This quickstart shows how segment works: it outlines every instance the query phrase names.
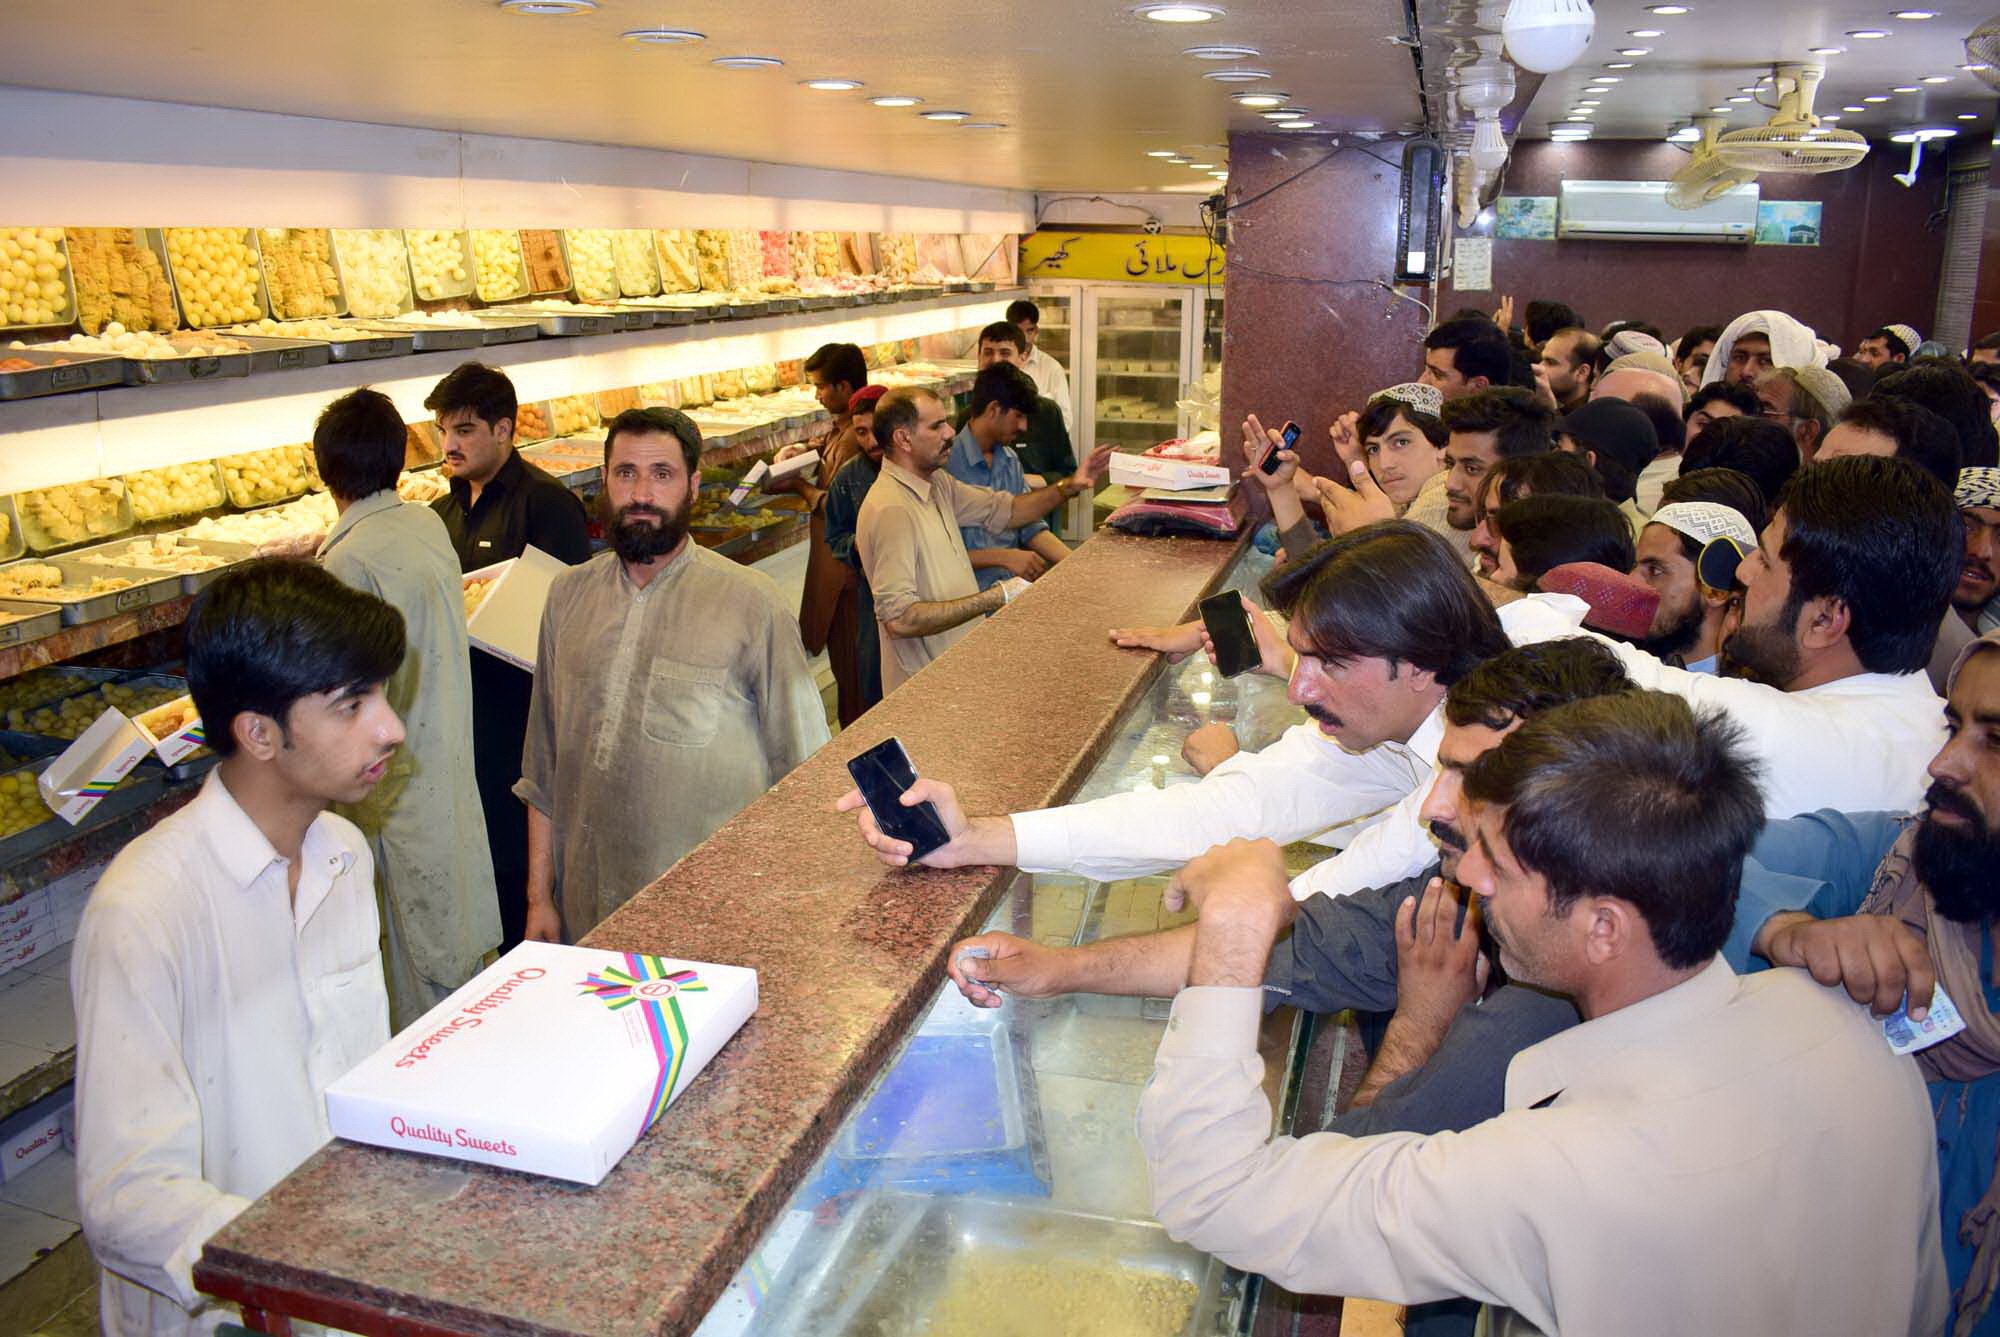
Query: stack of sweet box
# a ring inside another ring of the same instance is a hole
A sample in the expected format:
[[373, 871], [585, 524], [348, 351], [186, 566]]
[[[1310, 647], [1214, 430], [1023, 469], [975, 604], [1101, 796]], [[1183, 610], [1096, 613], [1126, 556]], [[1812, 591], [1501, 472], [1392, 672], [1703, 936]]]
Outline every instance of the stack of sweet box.
[[0, 977], [57, 950], [75, 938], [85, 903], [98, 870], [92, 869], [73, 874], [0, 906]]

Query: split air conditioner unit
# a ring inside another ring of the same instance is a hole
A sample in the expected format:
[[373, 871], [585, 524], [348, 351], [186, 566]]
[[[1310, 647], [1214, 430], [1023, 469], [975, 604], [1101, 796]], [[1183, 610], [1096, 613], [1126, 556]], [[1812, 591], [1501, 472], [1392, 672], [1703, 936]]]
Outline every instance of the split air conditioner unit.
[[1561, 183], [1557, 239], [1667, 242], [1750, 243], [1754, 237], [1760, 188], [1753, 182], [1729, 190], [1718, 198], [1695, 209], [1676, 209], [1667, 202], [1668, 182], [1655, 181], [1565, 181]]

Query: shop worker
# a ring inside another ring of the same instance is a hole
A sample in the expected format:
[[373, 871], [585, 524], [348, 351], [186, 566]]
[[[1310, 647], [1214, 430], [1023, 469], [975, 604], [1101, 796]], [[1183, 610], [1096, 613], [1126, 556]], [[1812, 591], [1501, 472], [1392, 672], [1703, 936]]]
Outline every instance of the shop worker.
[[818, 450], [817, 483], [800, 476], [775, 485], [803, 496], [809, 507], [809, 544], [799, 609], [799, 626], [807, 655], [826, 653], [836, 684], [840, 718], [846, 723], [863, 711], [863, 668], [856, 658], [857, 628], [862, 618], [855, 572], [826, 545], [826, 499], [834, 477], [860, 450], [854, 422], [854, 399], [866, 384], [867, 370], [862, 349], [851, 343], [829, 343], [818, 348], [803, 364], [819, 403], [832, 417], [832, 424], [816, 446], [788, 447], [777, 454], [781, 460], [809, 449]]
[[[1037, 398], [1035, 385], [1019, 367], [1000, 361], [981, 370], [975, 378], [970, 400], [970, 413], [954, 439], [944, 467], [955, 479], [970, 486], [1019, 495], [1031, 490], [1012, 444], [1025, 430]], [[977, 583], [982, 590], [1011, 576], [1033, 581], [1069, 554], [1069, 548], [1039, 519], [1019, 528], [990, 529], [977, 524], [960, 527]]]
[[473, 757], [469, 647], [460, 574], [443, 522], [426, 506], [401, 501], [395, 487], [403, 462], [404, 425], [389, 398], [366, 388], [344, 395], [325, 408], [315, 426], [313, 446], [320, 475], [331, 491], [340, 516], [317, 552], [322, 565], [345, 583], [390, 602], [403, 616], [409, 651], [388, 685], [389, 698], [408, 731], [406, 742], [365, 804], [340, 808], [371, 840], [383, 902], [386, 958], [393, 1024], [400, 1031], [476, 973], [481, 959], [501, 942], [499, 916]]
[[[513, 383], [501, 371], [469, 361], [442, 378], [425, 400], [442, 440], [450, 481], [448, 494], [433, 504], [449, 531], [462, 571], [473, 571], [516, 558], [530, 545], [571, 566], [590, 556], [588, 522], [582, 501], [558, 480], [521, 456], [513, 445], [518, 403]], [[522, 941], [526, 915], [527, 842], [525, 811], [512, 790], [518, 777], [532, 685], [530, 673], [477, 648], [471, 654], [474, 760], [501, 918], [503, 950]]]
[[881, 472], [862, 505], [856, 520], [855, 549], [872, 592], [880, 638], [883, 691], [890, 693], [970, 631], [978, 619], [1003, 607], [1026, 582], [1011, 579], [980, 590], [970, 564], [960, 527], [974, 524], [990, 530], [1016, 529], [1045, 517], [1067, 498], [1091, 489], [1109, 451], [1102, 449], [1093, 456], [1092, 471], [1079, 471], [1056, 484], [1018, 495], [962, 484], [944, 466], [955, 436], [943, 402], [925, 390], [894, 389], [877, 401], [873, 430], [884, 451]]
[[1583, 1021], [1517, 1054], [1507, 1070], [1504, 1113], [1460, 1133], [1273, 1138], [1257, 1045], [1266, 961], [1298, 908], [1264, 847], [1244, 841], [1184, 868], [1173, 886], [1198, 912], [1187, 986], [1179, 994], [1138, 1112], [1156, 1216], [1173, 1237], [1296, 1291], [1422, 1302], [1463, 1295], [1486, 1303], [1493, 1333], [1755, 1334], [1939, 1334], [1947, 1316], [1933, 1116], [1916, 1066], [1892, 1051], [1866, 1007], [1794, 970], [1739, 977], [1720, 955], [1734, 918], [1743, 861], [1764, 822], [1755, 766], [1730, 723], [1667, 694], [1639, 691], [1581, 701], [1534, 716], [1466, 768], [1462, 881], [1475, 895], [1509, 978], [1572, 999]]
[[883, 449], [873, 429], [876, 404], [887, 391], [885, 386], [870, 384], [855, 393], [850, 400], [850, 420], [856, 451], [831, 478], [821, 505], [825, 543], [829, 552], [846, 566], [855, 579], [852, 637], [856, 669], [855, 694], [851, 700], [843, 690], [837, 706], [841, 727], [847, 727], [882, 699], [881, 644], [873, 610], [873, 595], [855, 549], [856, 526], [860, 509], [880, 470]]
[[829, 739], [825, 713], [793, 617], [770, 578], [688, 541], [688, 523], [699, 485], [702, 440], [697, 426], [677, 409], [641, 408], [620, 413], [607, 430], [604, 499], [612, 548], [555, 580], [541, 620], [533, 697], [517, 795], [528, 805], [528, 939], [574, 942]]
[[[1071, 435], [1057, 403], [1040, 393], [1024, 430], [1013, 447], [1032, 488], [1054, 484], [1072, 475], [1077, 467]], [[1001, 320], [982, 328], [977, 339], [976, 356], [981, 370], [1000, 362], [1026, 369], [1030, 344], [1017, 326]], [[969, 409], [961, 412], [953, 424], [955, 429], [963, 428], [970, 413]]]
[[111, 862], [88, 900], [71, 962], [76, 1027], [77, 1197], [88, 1247], [101, 1267], [99, 1322], [110, 1337], [211, 1332], [224, 1315], [192, 1285], [191, 1268], [208, 1238], [328, 1140], [324, 1088], [389, 1039], [371, 844], [330, 806], [363, 803], [387, 772], [405, 734], [385, 690], [406, 656], [402, 618], [391, 605], [302, 560], [263, 560], [227, 571], [198, 596], [185, 627], [189, 688], [219, 759], [192, 802], [138, 836]]
[[1067, 431], [1074, 435], [1072, 395], [1068, 374], [1062, 363], [1039, 346], [1040, 307], [1030, 299], [1017, 299], [1006, 306], [1005, 319], [1020, 329], [1027, 344], [1027, 353], [1020, 365], [1033, 380], [1039, 394], [1045, 396], [1057, 405]]

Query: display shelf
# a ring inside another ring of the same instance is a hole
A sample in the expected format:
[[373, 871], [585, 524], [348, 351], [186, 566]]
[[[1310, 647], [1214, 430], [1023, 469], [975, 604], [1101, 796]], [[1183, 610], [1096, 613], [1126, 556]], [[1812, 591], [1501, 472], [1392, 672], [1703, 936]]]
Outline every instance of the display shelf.
[[[193, 597], [185, 596], [160, 604], [119, 614], [104, 620], [61, 629], [50, 636], [0, 649], [0, 681], [51, 664], [65, 662], [106, 648], [180, 625], [185, 619]], [[9, 899], [0, 891], [0, 902]]]
[[1178, 371], [1118, 371], [1099, 368], [1097, 375], [1100, 382], [1109, 379], [1154, 379], [1179, 380]]

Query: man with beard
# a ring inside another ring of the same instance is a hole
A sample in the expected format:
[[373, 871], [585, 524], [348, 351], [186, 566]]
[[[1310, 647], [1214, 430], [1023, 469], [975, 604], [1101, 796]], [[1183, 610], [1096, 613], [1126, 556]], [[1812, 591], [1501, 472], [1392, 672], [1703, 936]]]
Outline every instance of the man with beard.
[[1921, 1082], [1862, 1007], [1798, 974], [1773, 971], [1741, 979], [1723, 958], [1745, 857], [1762, 823], [1755, 767], [1730, 722], [1664, 693], [1638, 691], [1562, 705], [1529, 719], [1466, 769], [1461, 880], [1478, 898], [1501, 965], [1515, 980], [1573, 999], [1582, 1022], [1517, 1054], [1507, 1070], [1504, 1113], [1457, 1134], [1273, 1137], [1256, 1037], [1267, 959], [1296, 914], [1279, 851], [1263, 842], [1235, 842], [1180, 871], [1166, 896], [1197, 911], [1188, 967], [1137, 1116], [1157, 1218], [1172, 1237], [1296, 1291], [1420, 1302], [1463, 1294], [1485, 1301], [1492, 1332], [1787, 1335], [1939, 1333], [1948, 1305], [1937, 1228], [1937, 1155]]
[[1537, 399], [1553, 411], [1564, 414], [1572, 413], [1588, 402], [1599, 365], [1600, 341], [1590, 331], [1580, 328], [1568, 328], [1559, 331], [1542, 344], [1535, 370]]
[[688, 518], [699, 486], [702, 443], [698, 427], [676, 409], [648, 408], [621, 412], [606, 432], [605, 498], [612, 549], [556, 578], [542, 616], [528, 734], [516, 794], [529, 806], [529, 940], [575, 941], [829, 739], [823, 707], [803, 650], [798, 626], [769, 578], [687, 541]]
[[1553, 433], [1554, 415], [1523, 389], [1505, 388], [1482, 390], [1455, 400], [1447, 399], [1440, 416], [1449, 435], [1444, 449], [1446, 516], [1450, 528], [1468, 536], [1478, 522], [1475, 499], [1485, 479], [1504, 460], [1553, 451], [1555, 447]]
[[1468, 537], [1478, 576], [1492, 580], [1499, 561], [1499, 541], [1491, 521], [1494, 513], [1506, 505], [1537, 495], [1560, 495], [1600, 499], [1603, 495], [1603, 481], [1580, 456], [1560, 450], [1505, 459], [1496, 469], [1486, 475], [1476, 493], [1475, 524]]
[[1906, 1002], [1912, 1020], [1927, 1015], [1938, 984], [1967, 1024], [1964, 1031], [1917, 1053], [1915, 1060], [1929, 1084], [1939, 1157], [1941, 1234], [1955, 1301], [1954, 1337], [1992, 1337], [2000, 1327], [1992, 1302], [2000, 1260], [2000, 1221], [1996, 1221], [1996, 1139], [2000, 1129], [2000, 989], [1993, 981], [1994, 925], [2000, 903], [2000, 652], [2000, 634], [1988, 634], [1968, 646], [1952, 671], [1945, 714], [1950, 737], [1929, 763], [1924, 808], [1914, 819], [1892, 812], [1842, 814], [1830, 811], [1769, 825], [1752, 853], [1756, 863], [1790, 880], [1761, 884], [1782, 897], [1753, 912], [1757, 891], [1746, 881], [1741, 919], [1761, 920], [1753, 948], [1777, 965], [1804, 967], [1823, 984], [1843, 983], [1854, 997], [1884, 1016]]
[[1982, 633], [2000, 628], [2000, 602], [1996, 602], [1996, 592], [2000, 592], [2000, 468], [1980, 466], [1961, 469], [1953, 495], [1965, 532], [1964, 558], [1951, 602], [1956, 613], [1972, 630]]
[[1695, 673], [1715, 673], [1724, 617], [1731, 593], [1704, 586], [1697, 577], [1696, 562], [1704, 545], [1718, 538], [1730, 538], [1746, 551], [1756, 546], [1756, 532], [1738, 510], [1711, 502], [1671, 502], [1658, 509], [1640, 535], [1633, 574], [1658, 594], [1660, 601], [1650, 630], [1640, 646], [1668, 664], [1677, 664]]

